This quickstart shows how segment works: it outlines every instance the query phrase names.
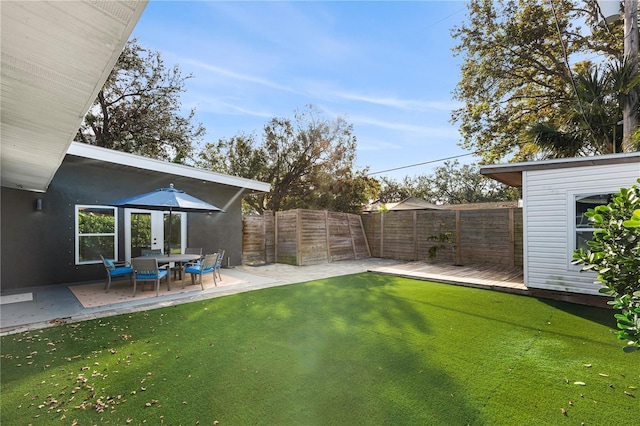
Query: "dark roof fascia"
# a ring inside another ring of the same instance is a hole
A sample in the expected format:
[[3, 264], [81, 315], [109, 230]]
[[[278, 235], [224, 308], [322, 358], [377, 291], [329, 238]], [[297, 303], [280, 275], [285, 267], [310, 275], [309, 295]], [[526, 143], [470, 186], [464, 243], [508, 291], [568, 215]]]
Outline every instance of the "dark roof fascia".
[[603, 165], [633, 163], [640, 162], [640, 152], [631, 152], [633, 153], [610, 154], [597, 156], [566, 158], [549, 160], [517, 163], [496, 165], [488, 165], [479, 167], [481, 174], [508, 185], [518, 187], [522, 187], [522, 172], [526, 171], [543, 170], [549, 170], [578, 167], [598, 166]]

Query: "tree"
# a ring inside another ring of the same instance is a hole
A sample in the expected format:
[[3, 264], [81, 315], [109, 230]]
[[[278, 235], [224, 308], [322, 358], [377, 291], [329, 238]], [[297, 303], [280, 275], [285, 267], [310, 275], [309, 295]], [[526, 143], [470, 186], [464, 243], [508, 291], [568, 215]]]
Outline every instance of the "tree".
[[549, 121], [533, 123], [528, 132], [539, 151], [547, 158], [556, 158], [582, 156], [592, 154], [602, 154], [620, 152], [622, 148], [623, 132], [621, 121], [622, 115], [620, 96], [616, 96], [616, 70], [612, 67], [605, 73], [590, 64], [583, 64], [582, 70], [575, 74], [573, 81], [576, 94], [575, 102], [567, 102], [559, 105], [555, 121]]
[[[463, 56], [462, 77], [453, 95], [465, 105], [452, 113], [452, 121], [460, 123], [463, 136], [462, 146], [479, 153], [486, 162], [495, 162], [503, 158], [523, 160], [537, 157], [600, 154], [617, 150], [622, 136], [617, 124], [621, 117], [621, 101], [629, 90], [628, 69], [622, 58], [623, 29], [620, 21], [608, 26], [596, 25], [598, 18], [594, 0], [579, 2], [568, 0], [472, 0], [468, 3], [469, 21], [451, 31], [458, 42], [454, 52]], [[601, 64], [575, 60], [579, 55], [605, 59]], [[590, 33], [577, 26], [575, 22], [587, 22]]]
[[586, 215], [592, 222], [595, 230], [592, 240], [588, 242], [589, 250], [580, 249], [574, 252], [574, 264], [584, 264], [583, 270], [593, 270], [597, 272], [598, 282], [603, 286], [601, 292], [615, 298], [611, 303], [615, 309], [619, 309], [623, 312], [615, 315], [619, 330], [617, 334], [618, 338], [628, 343], [623, 349], [628, 353], [640, 349], [640, 186], [634, 185], [629, 188], [622, 188], [619, 193], [615, 194], [611, 203], [607, 205], [598, 206], [594, 209], [589, 209]]
[[257, 146], [254, 135], [242, 133], [228, 139], [220, 139], [216, 144], [208, 143], [198, 155], [199, 159], [199, 164], [204, 167], [219, 172], [249, 179], [264, 179], [267, 175], [267, 162], [266, 153], [261, 147]]
[[217, 171], [271, 183], [271, 193], [255, 195], [245, 198], [246, 206], [259, 213], [265, 210], [284, 210], [296, 208], [321, 209], [348, 212], [358, 212], [376, 190], [377, 180], [365, 177], [365, 171], [354, 171], [353, 164], [355, 160], [356, 138], [352, 133], [353, 129], [341, 116], [331, 121], [324, 117], [311, 105], [304, 110], [294, 112], [294, 118], [273, 118], [264, 126], [262, 143], [258, 144], [253, 135], [239, 135], [229, 139], [221, 139], [215, 144], [207, 144], [199, 156], [201, 166]]
[[442, 166], [435, 168], [433, 175], [421, 175], [414, 178], [405, 177], [401, 184], [385, 178], [381, 190], [381, 199], [386, 202], [400, 201], [408, 197], [414, 197], [423, 199], [432, 203], [459, 204], [516, 200], [521, 196], [519, 190], [505, 185], [485, 177], [480, 174], [477, 166], [466, 164], [461, 166], [457, 160], [452, 162], [448, 161]]
[[422, 198], [426, 200], [431, 198], [415, 188], [415, 184], [409, 176], [405, 176], [402, 181], [397, 181], [391, 178], [385, 177], [381, 178], [381, 186], [379, 194], [379, 198], [380, 202], [385, 203], [398, 202], [410, 197]]
[[195, 114], [194, 108], [185, 118], [178, 114], [181, 106], [179, 96], [185, 89], [185, 82], [192, 75], [182, 76], [178, 65], [168, 70], [159, 53], [143, 49], [135, 39], [127, 43], [117, 62], [99, 93], [92, 107], [87, 114], [75, 138], [76, 141], [159, 159], [181, 162], [192, 155], [193, 149], [205, 132], [204, 127], [200, 124], [192, 124]]
[[467, 164], [460, 166], [457, 160], [453, 162], [446, 161], [443, 166], [435, 169], [435, 173], [432, 179], [432, 191], [438, 200], [446, 204], [459, 204], [489, 202], [494, 201], [516, 200], [520, 197], [518, 190], [481, 175], [476, 165], [471, 165]]

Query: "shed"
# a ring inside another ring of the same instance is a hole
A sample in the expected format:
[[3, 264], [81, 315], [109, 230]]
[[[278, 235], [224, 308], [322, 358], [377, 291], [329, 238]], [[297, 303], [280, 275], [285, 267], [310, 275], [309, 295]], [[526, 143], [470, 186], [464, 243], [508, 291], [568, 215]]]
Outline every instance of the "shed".
[[586, 242], [592, 237], [593, 230], [583, 216], [586, 210], [601, 204], [607, 204], [611, 196], [622, 188], [632, 186], [640, 176], [640, 152], [558, 159], [530, 162], [482, 166], [480, 173], [511, 186], [522, 187], [523, 207], [524, 283], [533, 295], [561, 297], [566, 294], [568, 300], [574, 300], [570, 294], [598, 295], [599, 285], [595, 283], [595, 272], [581, 272], [581, 267], [571, 264], [574, 249], [586, 246]]

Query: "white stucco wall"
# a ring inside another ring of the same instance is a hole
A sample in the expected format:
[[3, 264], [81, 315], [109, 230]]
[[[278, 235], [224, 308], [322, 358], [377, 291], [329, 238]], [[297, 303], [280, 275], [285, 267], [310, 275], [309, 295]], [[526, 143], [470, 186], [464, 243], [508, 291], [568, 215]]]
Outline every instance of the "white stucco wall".
[[599, 285], [594, 283], [596, 273], [580, 272], [581, 267], [570, 264], [574, 246], [575, 196], [581, 194], [618, 192], [621, 187], [628, 187], [634, 184], [640, 175], [640, 163], [620, 164], [523, 171], [524, 259], [524, 279], [527, 286], [533, 288], [589, 294], [598, 294]]

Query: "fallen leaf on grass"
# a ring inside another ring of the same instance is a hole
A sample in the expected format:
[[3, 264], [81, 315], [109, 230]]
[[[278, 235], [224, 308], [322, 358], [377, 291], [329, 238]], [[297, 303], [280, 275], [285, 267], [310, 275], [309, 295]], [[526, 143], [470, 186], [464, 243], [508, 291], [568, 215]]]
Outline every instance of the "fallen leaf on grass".
[[145, 403], [146, 408], [147, 407], [151, 407], [153, 405], [158, 403], [158, 400], [154, 400], [156, 399], [152, 400], [150, 401], [152, 402], [149, 402]]
[[577, 381], [573, 383], [575, 384], [573, 385], [577, 385], [584, 386], [587, 384], [585, 382]]

